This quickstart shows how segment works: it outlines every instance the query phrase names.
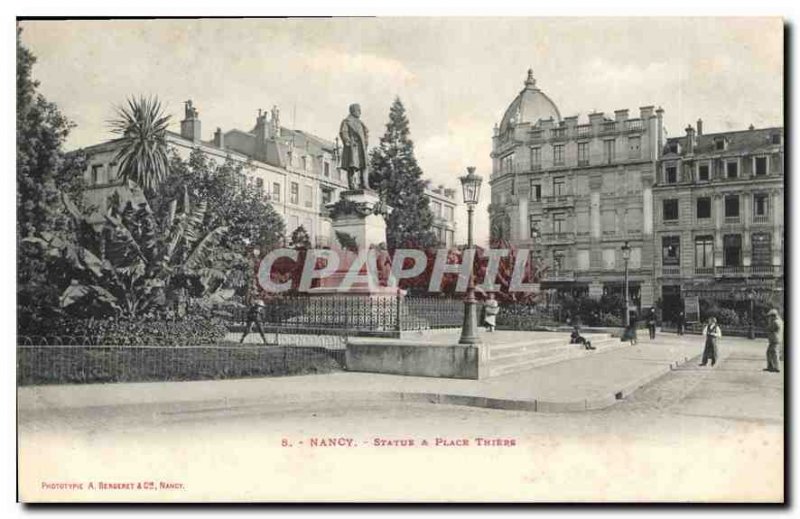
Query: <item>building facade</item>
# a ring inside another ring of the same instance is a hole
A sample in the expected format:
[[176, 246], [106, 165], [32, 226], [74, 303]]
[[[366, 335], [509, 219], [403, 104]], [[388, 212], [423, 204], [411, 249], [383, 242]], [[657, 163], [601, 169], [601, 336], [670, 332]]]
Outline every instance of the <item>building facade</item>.
[[639, 113], [631, 117], [628, 110], [616, 110], [613, 119], [602, 113], [590, 113], [587, 120], [580, 121], [578, 116], [563, 117], [554, 102], [536, 86], [536, 82], [530, 69], [523, 88], [507, 109], [493, 136], [490, 217], [492, 239], [503, 239], [518, 247], [534, 250], [550, 268], [541, 284], [543, 289], [599, 298], [605, 293], [622, 293], [625, 267], [621, 247], [627, 242], [632, 249], [628, 265], [630, 294], [636, 307], [650, 307], [654, 302], [653, 277], [653, 186], [663, 143], [662, 110], [649, 106], [640, 108]]
[[[331, 223], [324, 206], [339, 199], [341, 192], [348, 189], [346, 173], [339, 169], [338, 144], [302, 131], [289, 129], [281, 125], [279, 108], [274, 107], [268, 112], [259, 109], [254, 126], [248, 130], [234, 129], [224, 132], [218, 127], [210, 140], [203, 140], [201, 120], [191, 101], [187, 101], [180, 133], [167, 132], [167, 143], [185, 160], [193, 150], [198, 150], [220, 163], [229, 158], [248, 165], [246, 182], [255, 182], [285, 221], [287, 239], [300, 225], [305, 228], [316, 247], [333, 245]], [[98, 220], [110, 194], [117, 192], [123, 201], [131, 199], [144, 200], [141, 192], [124, 185], [118, 178], [118, 164], [114, 161], [119, 148], [119, 140], [114, 140], [84, 148], [89, 158], [85, 177], [89, 186], [86, 194], [89, 203], [99, 208]], [[449, 235], [444, 229], [447, 215], [452, 219], [453, 209], [443, 209], [455, 205], [454, 196], [445, 196], [444, 189], [440, 186], [439, 190], [425, 190], [433, 209], [437, 202], [442, 209], [434, 230], [444, 239], [453, 239], [452, 231]]]
[[427, 180], [425, 188], [425, 195], [429, 200], [429, 206], [434, 218], [433, 229], [432, 229], [439, 241], [440, 246], [448, 248], [455, 246], [455, 232], [456, 228], [455, 217], [455, 210], [457, 205], [456, 198], [456, 190], [444, 187], [442, 184], [434, 187]]
[[684, 136], [668, 139], [659, 167], [657, 180], [653, 190], [656, 217], [654, 238], [658, 249], [656, 275], [657, 292], [662, 300], [665, 318], [682, 308], [682, 300], [689, 295], [710, 300], [741, 300], [753, 297], [776, 304], [782, 304], [784, 285], [784, 132], [780, 127], [705, 134], [701, 120], [697, 120], [697, 128], [687, 127]]

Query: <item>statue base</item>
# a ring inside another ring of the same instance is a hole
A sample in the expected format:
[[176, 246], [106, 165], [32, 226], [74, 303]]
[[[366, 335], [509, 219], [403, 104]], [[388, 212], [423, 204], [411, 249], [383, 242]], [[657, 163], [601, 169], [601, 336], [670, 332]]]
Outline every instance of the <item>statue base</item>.
[[[375, 214], [374, 210], [381, 202], [377, 192], [365, 189], [343, 191], [340, 198], [359, 206], [359, 211], [346, 214], [338, 215], [333, 219], [331, 242], [338, 243], [336, 232], [344, 233], [352, 237], [356, 242], [359, 250], [386, 243], [386, 223], [382, 214]], [[328, 207], [332, 207], [336, 204], [329, 204]]]

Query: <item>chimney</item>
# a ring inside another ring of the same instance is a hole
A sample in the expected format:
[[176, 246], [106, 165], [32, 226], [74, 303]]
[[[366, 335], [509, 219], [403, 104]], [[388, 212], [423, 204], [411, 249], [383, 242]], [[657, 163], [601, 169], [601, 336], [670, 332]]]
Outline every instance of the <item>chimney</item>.
[[[656, 111], [656, 144], [655, 148], [656, 148], [654, 155], [659, 159], [663, 153], [664, 145], [665, 147], [665, 132], [663, 124], [663, 118], [664, 110], [660, 105]], [[652, 131], [649, 128], [648, 131]]]
[[201, 123], [199, 119], [199, 115], [197, 110], [193, 105], [192, 100], [185, 101], [185, 116], [181, 123], [181, 136], [186, 139], [195, 142], [199, 142], [201, 138]]
[[654, 114], [654, 108], [651, 104], [651, 106], [640, 107], [640, 118], [644, 120], [649, 118], [653, 116]]
[[694, 151], [695, 143], [695, 130], [690, 124], [686, 129], [686, 155], [692, 155]]
[[272, 140], [281, 136], [280, 115], [279, 108], [275, 105], [272, 106], [271, 112], [269, 132], [269, 136]]
[[618, 122], [622, 121], [626, 121], [628, 118], [628, 113], [629, 113], [628, 109], [624, 109], [620, 110], [617, 110], [613, 113], [615, 113], [615, 120]]
[[590, 124], [594, 125], [602, 123], [605, 120], [603, 112], [594, 112], [589, 114], [589, 118]]
[[214, 145], [218, 148], [223, 149], [224, 147], [224, 137], [221, 128], [217, 127], [217, 128], [214, 134]]
[[697, 135], [699, 136], [703, 135], [703, 122], [701, 118], [698, 118], [696, 125], [697, 127]]

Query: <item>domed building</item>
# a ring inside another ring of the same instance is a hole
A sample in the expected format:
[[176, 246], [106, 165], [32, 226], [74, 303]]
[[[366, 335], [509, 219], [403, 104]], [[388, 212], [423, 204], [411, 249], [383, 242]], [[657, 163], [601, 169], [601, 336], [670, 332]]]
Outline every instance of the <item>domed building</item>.
[[508, 106], [495, 128], [492, 143], [493, 170], [491, 177], [490, 233], [493, 240], [503, 240], [517, 247], [531, 250], [548, 269], [541, 288], [551, 297], [564, 292], [577, 296], [600, 297], [605, 294], [623, 293], [624, 263], [621, 247], [627, 242], [630, 248], [629, 267], [629, 290], [633, 305], [639, 309], [653, 305], [653, 221], [652, 188], [664, 137], [662, 126], [663, 110], [649, 106], [641, 107], [637, 115], [630, 117], [628, 109], [616, 110], [611, 118], [600, 112], [590, 113], [581, 121], [578, 115], [564, 117], [553, 99], [538, 86], [533, 71], [529, 69], [521, 90]]

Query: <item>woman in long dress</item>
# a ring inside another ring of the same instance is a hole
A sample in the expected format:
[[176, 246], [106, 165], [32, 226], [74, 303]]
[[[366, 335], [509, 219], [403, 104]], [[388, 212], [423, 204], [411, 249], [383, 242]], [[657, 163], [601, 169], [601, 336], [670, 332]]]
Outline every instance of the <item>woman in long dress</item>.
[[484, 304], [484, 310], [485, 314], [484, 323], [488, 332], [494, 332], [496, 325], [496, 317], [499, 312], [499, 302], [494, 298], [494, 294], [490, 293]]

